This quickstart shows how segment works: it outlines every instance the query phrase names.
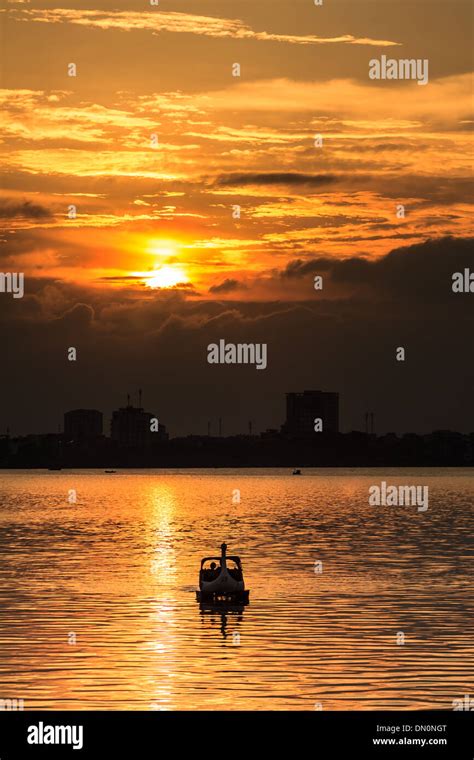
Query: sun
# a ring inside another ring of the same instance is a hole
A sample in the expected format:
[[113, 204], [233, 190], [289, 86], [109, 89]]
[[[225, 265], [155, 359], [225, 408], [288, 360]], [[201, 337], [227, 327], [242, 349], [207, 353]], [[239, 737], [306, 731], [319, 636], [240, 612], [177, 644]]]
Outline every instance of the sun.
[[183, 283], [188, 281], [188, 279], [182, 268], [170, 266], [164, 266], [154, 270], [144, 277], [145, 283], [148, 287], [155, 288], [166, 288], [175, 286], [179, 283]]

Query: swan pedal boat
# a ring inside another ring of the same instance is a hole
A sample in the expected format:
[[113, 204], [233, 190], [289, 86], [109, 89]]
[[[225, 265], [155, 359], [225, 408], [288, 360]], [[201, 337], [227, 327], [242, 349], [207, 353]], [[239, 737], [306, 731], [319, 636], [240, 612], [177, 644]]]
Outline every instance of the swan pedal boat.
[[231, 603], [236, 602], [246, 605], [249, 601], [249, 590], [245, 589], [242, 566], [240, 557], [233, 555], [227, 555], [227, 546], [224, 542], [221, 546], [221, 555], [217, 557], [206, 557], [201, 560], [199, 579], [199, 589], [196, 593], [197, 601], [201, 603], [209, 602], [216, 603]]

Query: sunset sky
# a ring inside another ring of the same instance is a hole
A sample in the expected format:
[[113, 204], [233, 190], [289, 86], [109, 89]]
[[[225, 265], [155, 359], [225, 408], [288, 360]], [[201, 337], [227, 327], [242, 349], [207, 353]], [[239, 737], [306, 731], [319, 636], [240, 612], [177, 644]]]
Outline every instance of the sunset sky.
[[[2, 271], [25, 272], [25, 298], [20, 302], [1, 294], [6, 323], [3, 353], [11, 395], [0, 403], [0, 431], [8, 424], [20, 431], [56, 429], [66, 408], [118, 406], [128, 389], [143, 386], [148, 406], [163, 407], [171, 432], [202, 432], [208, 417], [223, 415], [229, 422], [227, 433], [245, 429], [248, 417], [258, 418], [257, 429], [282, 422], [282, 393], [310, 387], [341, 391], [345, 427], [358, 426], [365, 407], [375, 407], [384, 429], [474, 428], [473, 412], [464, 410], [473, 376], [472, 357], [463, 353], [464, 336], [472, 335], [472, 297], [450, 298], [450, 276], [457, 267], [474, 265], [471, 245], [472, 147], [471, 2], [324, 1], [322, 8], [307, 0], [191, 2], [167, 1], [36, 2], [4, 2], [0, 16], [1, 52], [2, 172], [0, 207], [2, 222]], [[205, 352], [210, 339], [268, 341], [269, 371], [207, 367]], [[369, 80], [369, 59], [382, 56], [429, 59], [429, 83]], [[394, 345], [413, 347], [405, 377], [393, 365]], [[64, 346], [79, 346], [78, 366], [66, 366]], [[324, 292], [317, 295], [312, 284], [316, 272], [325, 276]], [[433, 371], [447, 390], [441, 400], [432, 387]], [[406, 219], [396, 218], [397, 203], [406, 206]], [[70, 62], [77, 66], [77, 77], [67, 76]], [[77, 207], [77, 218], [67, 218], [70, 205]], [[235, 62], [241, 66], [241, 77], [231, 75]], [[454, 371], [462, 387], [451, 384]]]

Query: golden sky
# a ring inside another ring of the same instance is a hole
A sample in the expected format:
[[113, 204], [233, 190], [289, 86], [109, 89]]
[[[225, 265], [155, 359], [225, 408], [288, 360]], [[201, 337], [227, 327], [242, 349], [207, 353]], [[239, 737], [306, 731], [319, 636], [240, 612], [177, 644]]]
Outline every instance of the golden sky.
[[[174, 287], [187, 297], [249, 300], [302, 299], [310, 295], [312, 281], [275, 277], [297, 259], [303, 263], [314, 258], [383, 257], [393, 248], [443, 236], [466, 237], [469, 233], [469, 185], [471, 174], [472, 81], [470, 72], [469, 3], [456, 0], [445, 3], [326, 0], [320, 8], [305, 0], [192, 2], [160, 1], [158, 7], [146, 2], [28, 2], [5, 2], [0, 15], [3, 42], [1, 92], [3, 173], [0, 210], [6, 229], [3, 239], [2, 271], [24, 271], [26, 276], [80, 284], [96, 288], [124, 288], [151, 297], [156, 287]], [[429, 83], [423, 87], [412, 81], [373, 81], [368, 78], [368, 61], [382, 56], [429, 59]], [[406, 206], [406, 219], [396, 218], [397, 203]], [[77, 76], [67, 76], [70, 62], [77, 66]], [[67, 218], [71, 204], [77, 208], [77, 218]], [[240, 77], [232, 76], [235, 63], [240, 64]], [[322, 147], [315, 146], [315, 135], [322, 135]]]

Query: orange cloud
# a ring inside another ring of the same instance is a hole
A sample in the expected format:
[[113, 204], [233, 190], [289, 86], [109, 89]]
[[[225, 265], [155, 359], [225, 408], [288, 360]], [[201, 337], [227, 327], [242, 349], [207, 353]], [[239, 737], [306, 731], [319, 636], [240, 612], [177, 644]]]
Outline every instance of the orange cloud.
[[67, 23], [107, 30], [114, 29], [125, 31], [147, 30], [153, 32], [189, 33], [207, 36], [280, 42], [303, 45], [341, 43], [382, 47], [393, 46], [401, 44], [390, 40], [379, 40], [365, 37], [361, 38], [348, 34], [330, 38], [321, 37], [314, 35], [294, 35], [271, 33], [264, 31], [255, 31], [238, 19], [229, 19], [175, 12], [147, 12], [82, 10], [57, 8], [51, 9], [11, 10], [11, 14], [15, 20], [48, 23]]

